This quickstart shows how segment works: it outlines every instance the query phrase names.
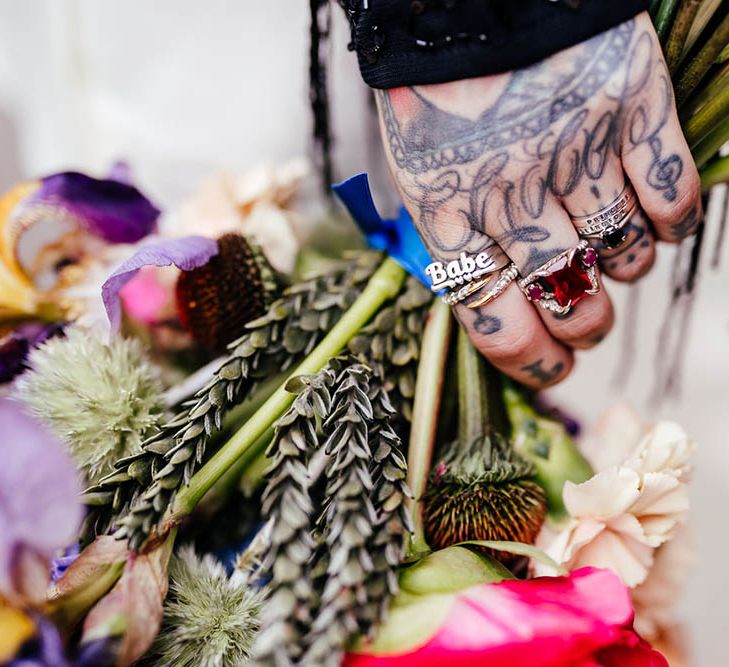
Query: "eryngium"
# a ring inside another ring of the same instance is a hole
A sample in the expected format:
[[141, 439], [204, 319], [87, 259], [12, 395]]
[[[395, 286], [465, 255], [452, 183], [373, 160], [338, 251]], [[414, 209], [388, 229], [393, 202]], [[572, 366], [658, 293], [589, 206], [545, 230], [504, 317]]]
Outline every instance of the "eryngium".
[[66, 445], [77, 466], [91, 482], [110, 472], [118, 459], [140, 452], [141, 444], [162, 415], [164, 408], [161, 396], [162, 388], [156, 371], [145, 355], [142, 344], [138, 340], [116, 337], [107, 345], [95, 334], [78, 328], [68, 327], [65, 336], [52, 338], [36, 349], [29, 356], [30, 370], [18, 379], [17, 394], [29, 410], [49, 427]]
[[228, 577], [224, 566], [209, 555], [198, 557], [191, 546], [184, 546], [172, 561], [170, 571], [170, 592], [165, 602], [162, 628], [150, 652], [151, 663], [160, 667], [242, 667], [248, 664], [251, 645], [259, 627], [259, 617], [265, 598], [264, 591]]

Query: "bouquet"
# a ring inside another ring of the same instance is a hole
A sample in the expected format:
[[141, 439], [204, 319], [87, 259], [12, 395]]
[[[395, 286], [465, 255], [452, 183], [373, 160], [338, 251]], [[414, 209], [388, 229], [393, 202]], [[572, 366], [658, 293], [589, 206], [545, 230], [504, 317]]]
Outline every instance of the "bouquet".
[[[3, 198], [0, 243], [0, 374], [6, 396], [0, 400], [4, 463], [0, 470], [0, 665], [229, 665], [528, 664], [538, 666], [662, 666], [676, 649], [672, 607], [690, 563], [685, 536], [693, 443], [677, 423], [647, 424], [623, 405], [581, 435], [579, 424], [501, 375], [479, 356], [446, 307], [421, 282], [428, 257], [404, 209], [394, 221], [379, 217], [363, 175], [335, 188], [368, 243], [345, 251], [335, 242], [341, 219], [303, 248], [296, 194], [306, 166], [296, 162], [209, 180], [194, 199], [165, 216], [133, 183], [128, 167], [118, 164], [105, 179], [69, 171], [15, 187]], [[686, 118], [684, 126], [707, 188], [729, 177], [720, 149], [727, 137], [724, 63], [729, 27], [718, 3], [664, 0], [653, 9]], [[209, 230], [210, 236], [182, 235], [187, 228]]]

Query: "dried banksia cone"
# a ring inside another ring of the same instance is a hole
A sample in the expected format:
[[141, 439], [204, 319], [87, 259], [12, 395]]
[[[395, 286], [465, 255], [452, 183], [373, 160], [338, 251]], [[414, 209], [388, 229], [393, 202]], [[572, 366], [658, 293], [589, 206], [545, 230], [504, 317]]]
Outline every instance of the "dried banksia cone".
[[[460, 542], [475, 540], [497, 540], [533, 543], [545, 519], [546, 501], [544, 490], [534, 481], [535, 470], [533, 464], [520, 457], [503, 434], [505, 429], [496, 410], [498, 391], [491, 391], [487, 383], [485, 362], [472, 346], [465, 333], [461, 330], [458, 342], [459, 438], [447, 447], [444, 454], [434, 467], [424, 499], [424, 525], [427, 542], [434, 548], [444, 548]], [[513, 557], [505, 552], [488, 552], [495, 558], [509, 562]]]
[[210, 350], [217, 352], [222, 351], [226, 345], [243, 334], [247, 323], [263, 315], [270, 303], [278, 296], [279, 280], [262, 251], [239, 234], [229, 233], [218, 238], [219, 253], [203, 266], [187, 271], [181, 272], [176, 285], [176, 296], [178, 311], [181, 321], [189, 330], [195, 340]]

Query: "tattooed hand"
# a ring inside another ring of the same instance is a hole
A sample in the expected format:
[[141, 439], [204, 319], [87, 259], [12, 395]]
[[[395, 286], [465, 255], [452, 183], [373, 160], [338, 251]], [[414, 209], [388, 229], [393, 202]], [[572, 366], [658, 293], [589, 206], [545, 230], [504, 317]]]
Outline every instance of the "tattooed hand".
[[[495, 241], [516, 264], [523, 277], [580, 240], [569, 216], [590, 215], [617, 198], [628, 177], [636, 190], [640, 205], [624, 228], [628, 238], [615, 250], [597, 245], [603, 272], [617, 280], [632, 281], [646, 274], [655, 259], [654, 237], [675, 242], [693, 233], [702, 215], [698, 175], [677, 119], [670, 80], [650, 18], [645, 14], [530, 67], [509, 73], [441, 84], [377, 91], [380, 122], [391, 169], [405, 203], [435, 261], [450, 261], [464, 251], [474, 255]], [[568, 317], [558, 317], [528, 302], [514, 282], [501, 296], [480, 309], [456, 308], [457, 315], [482, 353], [504, 372], [529, 385], [541, 388], [561, 380], [572, 370], [572, 348], [588, 348], [600, 340], [613, 325], [613, 308], [605, 290], [578, 303]]]

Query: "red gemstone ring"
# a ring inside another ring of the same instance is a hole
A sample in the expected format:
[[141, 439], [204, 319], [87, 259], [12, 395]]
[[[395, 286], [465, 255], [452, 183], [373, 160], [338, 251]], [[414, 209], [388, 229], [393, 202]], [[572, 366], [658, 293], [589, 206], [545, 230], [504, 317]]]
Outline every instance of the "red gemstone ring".
[[598, 253], [590, 247], [586, 240], [582, 240], [575, 246], [559, 254], [518, 282], [519, 286], [529, 300], [552, 312], [563, 315], [569, 312], [574, 305], [587, 296], [598, 293], [600, 288], [597, 270]]

